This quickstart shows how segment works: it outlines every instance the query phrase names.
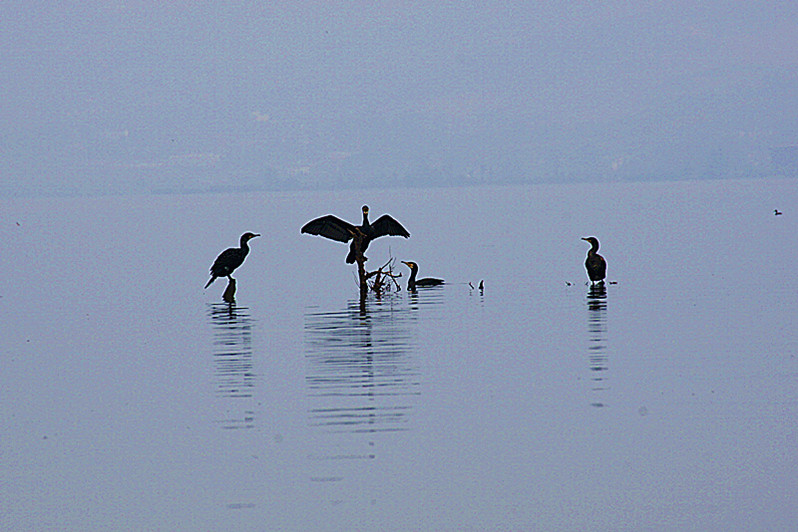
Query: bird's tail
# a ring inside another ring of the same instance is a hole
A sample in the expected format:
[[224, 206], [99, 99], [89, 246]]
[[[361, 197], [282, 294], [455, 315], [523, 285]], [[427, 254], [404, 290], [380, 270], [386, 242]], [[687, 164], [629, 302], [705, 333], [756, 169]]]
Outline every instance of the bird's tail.
[[204, 288], [207, 289], [213, 282], [216, 278], [216, 276], [212, 276], [205, 286]]

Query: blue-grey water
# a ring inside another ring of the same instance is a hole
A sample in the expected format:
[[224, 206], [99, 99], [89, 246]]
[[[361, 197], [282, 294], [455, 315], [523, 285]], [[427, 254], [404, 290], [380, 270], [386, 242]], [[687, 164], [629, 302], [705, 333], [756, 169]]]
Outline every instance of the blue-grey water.
[[[791, 180], [718, 181], [203, 195], [0, 201], [1, 277], [0, 286], [0, 528], [12, 530], [457, 530], [785, 530], [798, 528], [798, 366], [797, 287], [798, 182]], [[394, 258], [419, 262], [422, 276], [443, 277], [446, 285], [413, 294], [395, 289], [359, 304], [353, 266], [345, 264], [346, 245], [298, 233], [304, 221], [329, 212], [356, 222], [363, 202], [369, 204], [373, 219], [387, 211], [407, 226], [412, 238], [380, 238], [368, 250], [370, 268]], [[240, 270], [235, 305], [221, 302], [224, 279], [202, 290], [212, 260], [247, 230], [261, 233]], [[609, 265], [607, 285], [589, 288], [583, 265], [590, 235], [597, 236]]]

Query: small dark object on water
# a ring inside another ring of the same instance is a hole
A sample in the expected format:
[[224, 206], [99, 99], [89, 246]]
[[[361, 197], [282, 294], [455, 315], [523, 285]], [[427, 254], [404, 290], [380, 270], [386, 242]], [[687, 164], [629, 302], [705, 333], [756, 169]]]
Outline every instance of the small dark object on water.
[[[388, 214], [383, 215], [371, 225], [368, 220], [369, 207], [364, 205], [362, 208], [363, 218], [362, 226], [355, 226], [333, 215], [326, 215], [308, 222], [302, 227], [301, 232], [319, 236], [346, 243], [355, 236], [358, 231], [363, 235], [360, 252], [364, 254], [371, 240], [384, 236], [401, 236], [407, 238], [411, 235], [400, 223]], [[345, 259], [348, 264], [354, 263], [356, 258], [355, 242], [353, 239], [349, 253]]]
[[416, 278], [418, 271], [418, 267], [417, 263], [410, 261], [400, 261], [411, 269], [411, 274], [408, 282], [407, 291], [414, 291], [418, 287], [429, 287], [444, 284], [444, 280], [435, 278], [424, 278], [416, 280]]
[[241, 265], [249, 252], [248, 240], [262, 235], [246, 232], [240, 238], [240, 248], [229, 248], [222, 252], [216, 259], [210, 269], [211, 278], [205, 286], [206, 289], [216, 278], [226, 276], [230, 279], [233, 271]]
[[595, 237], [585, 237], [581, 239], [590, 243], [591, 247], [586, 256], [585, 265], [589, 278], [592, 283], [599, 282], [603, 282], [606, 276], [606, 269], [607, 267], [605, 259], [597, 253], [599, 249], [599, 240]]
[[572, 286], [572, 283], [568, 281], [565, 281], [565, 284], [568, 286]]
[[470, 282], [468, 282], [469, 287], [472, 289], [474, 289], [474, 287], [472, 283]]
[[774, 214], [775, 216], [779, 216], [783, 214], [783, 213], [778, 210], [779, 209], [774, 209]]
[[484, 290], [484, 282], [485, 281], [481, 280], [478, 287], [480, 291]]

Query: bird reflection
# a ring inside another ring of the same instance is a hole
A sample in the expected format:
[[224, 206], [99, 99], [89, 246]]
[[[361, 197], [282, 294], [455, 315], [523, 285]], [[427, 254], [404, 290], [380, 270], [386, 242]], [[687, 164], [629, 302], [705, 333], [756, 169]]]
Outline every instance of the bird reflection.
[[[255, 379], [253, 364], [252, 335], [252, 321], [248, 308], [226, 303], [208, 304], [209, 309], [208, 313], [214, 333], [213, 350], [217, 394], [222, 397], [236, 400], [253, 398]], [[244, 411], [238, 419], [227, 419], [222, 421], [224, 428], [252, 428], [254, 424], [254, 412], [250, 409]]]
[[419, 393], [418, 371], [414, 366], [411, 346], [413, 342], [402, 311], [392, 309], [390, 302], [363, 310], [358, 301], [352, 301], [344, 312], [306, 313], [305, 324], [307, 372], [306, 381], [313, 406], [310, 411], [310, 424], [332, 432], [367, 433], [408, 430], [411, 398]]
[[[588, 352], [591, 374], [592, 390], [596, 392], [602, 392], [607, 389], [607, 382], [608, 359], [606, 351], [607, 347], [607, 321], [606, 317], [607, 307], [607, 294], [605, 284], [591, 284], [586, 296], [588, 311], [588, 321], [589, 343]], [[598, 398], [590, 404], [596, 407], [603, 407], [607, 405]]]

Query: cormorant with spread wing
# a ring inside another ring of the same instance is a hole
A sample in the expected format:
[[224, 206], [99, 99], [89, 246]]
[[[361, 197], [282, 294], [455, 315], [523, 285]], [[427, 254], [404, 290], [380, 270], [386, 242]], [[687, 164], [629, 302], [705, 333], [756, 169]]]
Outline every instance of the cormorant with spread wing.
[[365, 204], [362, 208], [363, 218], [362, 226], [355, 226], [333, 215], [326, 215], [310, 221], [302, 227], [301, 232], [324, 237], [345, 243], [352, 239], [349, 253], [346, 258], [346, 262], [350, 264], [354, 263], [356, 254], [354, 237], [358, 231], [363, 235], [361, 243], [361, 254], [365, 252], [371, 240], [383, 236], [401, 236], [407, 238], [411, 235], [399, 222], [386, 213], [370, 225], [368, 218], [369, 208]]
[[417, 287], [429, 287], [444, 284], [444, 280], [435, 278], [428, 278], [416, 279], [419, 267], [417, 263], [410, 261], [400, 261], [411, 269], [411, 274], [408, 282], [407, 291], [415, 291]]
[[581, 239], [591, 243], [591, 248], [587, 254], [585, 265], [589, 278], [592, 283], [599, 282], [603, 282], [606, 276], [607, 265], [605, 260], [602, 256], [598, 254], [599, 242], [596, 237], [585, 237]]
[[211, 278], [205, 286], [206, 289], [216, 278], [226, 276], [232, 281], [231, 275], [234, 270], [242, 264], [250, 250], [248, 245], [248, 241], [253, 238], [261, 236], [262, 235], [246, 232], [240, 238], [240, 248], [229, 248], [222, 252], [216, 259], [210, 269]]

